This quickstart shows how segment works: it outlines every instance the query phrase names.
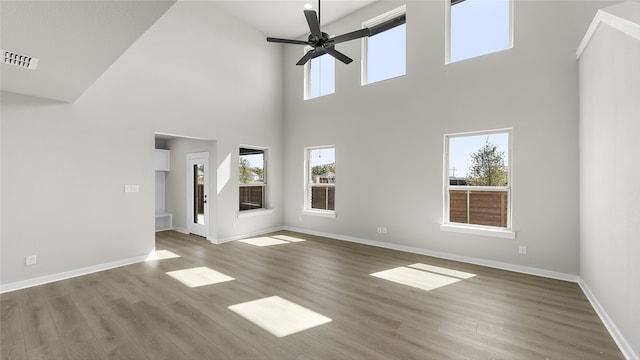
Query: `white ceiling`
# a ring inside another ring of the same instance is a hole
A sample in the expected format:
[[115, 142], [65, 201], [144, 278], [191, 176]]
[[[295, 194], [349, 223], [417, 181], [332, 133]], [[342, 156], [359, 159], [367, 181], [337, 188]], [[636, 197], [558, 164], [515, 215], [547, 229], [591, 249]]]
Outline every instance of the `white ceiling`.
[[[39, 62], [35, 70], [24, 69], [5, 64], [0, 65], [0, 90], [72, 103], [154, 23], [173, 5], [174, 0], [78, 1], [25, 1], [1, 0], [0, 5], [0, 48], [38, 58]], [[282, 0], [228, 1], [212, 0], [217, 6], [268, 36], [288, 38], [303, 38], [308, 29], [303, 13], [305, 2], [311, 2], [315, 11], [318, 0]], [[324, 0], [321, 9], [321, 23], [325, 25], [368, 5], [376, 1]]]
[[[312, 4], [311, 10], [317, 11], [318, 0], [285, 0], [277, 1], [269, 0], [235, 1], [215, 1], [217, 5], [226, 10], [231, 14], [269, 36], [282, 38], [305, 39], [309, 30], [303, 13], [305, 3]], [[321, 5], [321, 25], [328, 24], [356, 11], [377, 1], [378, 0], [322, 0]]]

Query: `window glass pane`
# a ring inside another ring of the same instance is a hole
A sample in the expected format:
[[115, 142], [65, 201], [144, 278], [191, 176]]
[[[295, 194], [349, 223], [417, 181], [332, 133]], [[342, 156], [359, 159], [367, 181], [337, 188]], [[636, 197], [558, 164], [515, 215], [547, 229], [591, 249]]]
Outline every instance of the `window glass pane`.
[[309, 61], [308, 85], [309, 89], [308, 97], [312, 98], [334, 93], [335, 91], [335, 59], [331, 56], [326, 54], [315, 58]]
[[508, 133], [497, 133], [495, 134], [486, 134], [469, 136], [449, 137], [449, 177], [451, 185], [494, 186], [508, 186], [508, 152], [509, 144]]
[[504, 191], [480, 191], [458, 190], [449, 190], [450, 201], [449, 206], [449, 218], [450, 222], [490, 226], [501, 227], [507, 227], [508, 201], [508, 192]]
[[509, 204], [510, 189], [509, 184], [509, 132], [448, 137], [448, 182], [447, 186], [448, 204], [448, 222], [508, 228]]
[[510, 0], [466, 0], [450, 6], [450, 61], [454, 62], [508, 49], [510, 45]]
[[310, 149], [308, 158], [309, 170], [309, 189], [308, 196], [311, 196], [308, 202], [310, 209], [335, 210], [335, 179], [336, 175], [335, 166], [335, 148], [332, 147], [328, 148], [318, 148]]
[[239, 210], [246, 210], [264, 208], [265, 171], [264, 150], [251, 149], [245, 148], [240, 148], [239, 165]]
[[383, 80], [404, 75], [406, 74], [406, 23], [369, 37], [367, 40], [367, 82], [372, 83]]

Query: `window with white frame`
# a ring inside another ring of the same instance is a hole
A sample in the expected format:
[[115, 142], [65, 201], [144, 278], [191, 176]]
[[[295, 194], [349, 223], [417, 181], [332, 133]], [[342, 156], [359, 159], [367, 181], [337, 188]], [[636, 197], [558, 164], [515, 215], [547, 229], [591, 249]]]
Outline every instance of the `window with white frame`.
[[370, 36], [363, 39], [362, 85], [368, 84], [400, 76], [406, 75], [406, 5], [403, 6], [363, 23], [363, 28], [370, 28]]
[[321, 146], [319, 147], [310, 147], [305, 149], [305, 210], [325, 212], [331, 213], [335, 211], [335, 187], [336, 173], [335, 146]]
[[266, 208], [266, 188], [267, 184], [266, 177], [266, 150], [263, 148], [239, 147], [239, 210], [242, 211]]
[[[335, 58], [328, 54], [324, 54], [313, 58], [305, 64], [305, 99], [310, 99], [326, 95], [335, 93]], [[305, 48], [305, 53], [312, 48]]]
[[447, 34], [447, 56], [446, 63], [451, 63], [513, 48], [513, 15], [513, 0], [449, 0], [449, 6], [447, 6], [447, 19], [449, 23]]
[[445, 135], [445, 207], [444, 220], [445, 224], [453, 224], [466, 226], [504, 229], [511, 230], [511, 168], [510, 163], [511, 129], [447, 135]]

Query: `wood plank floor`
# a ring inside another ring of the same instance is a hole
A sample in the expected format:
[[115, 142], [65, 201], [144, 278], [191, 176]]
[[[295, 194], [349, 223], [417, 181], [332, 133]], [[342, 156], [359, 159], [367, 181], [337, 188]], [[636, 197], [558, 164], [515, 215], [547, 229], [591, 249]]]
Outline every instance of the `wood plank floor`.
[[[157, 233], [157, 250], [169, 250], [181, 257], [141, 263], [0, 295], [1, 305], [0, 354], [3, 359], [406, 359], [625, 359], [580, 289], [576, 284], [318, 237], [288, 232], [278, 233], [306, 240], [262, 247], [239, 242], [213, 245], [201, 238], [168, 231]], [[278, 296], [332, 319], [332, 321], [285, 337], [276, 337], [228, 309], [232, 305], [271, 296]], [[368, 274], [420, 263], [476, 275], [429, 291], [374, 277]], [[232, 281], [191, 288], [169, 276], [166, 272], [205, 266], [236, 279]]]

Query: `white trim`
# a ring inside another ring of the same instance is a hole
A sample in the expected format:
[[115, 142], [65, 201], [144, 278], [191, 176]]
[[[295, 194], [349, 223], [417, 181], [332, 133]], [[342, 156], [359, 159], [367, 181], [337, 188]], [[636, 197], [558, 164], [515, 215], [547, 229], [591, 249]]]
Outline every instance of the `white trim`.
[[503, 49], [482, 54], [473, 56], [468, 58], [457, 60], [453, 62], [451, 60], [451, 0], [445, 0], [445, 32], [445, 65], [447, 65], [458, 62], [479, 57], [482, 56], [492, 54], [503, 51], [509, 50], [514, 48], [514, 14], [515, 16], [514, 6], [516, 1], [512, 0], [509, 0], [509, 46]]
[[[502, 234], [497, 236], [514, 240], [516, 236], [512, 229], [513, 219], [513, 190], [514, 186], [513, 181], [513, 139], [514, 133], [513, 128], [503, 128], [499, 129], [495, 129], [444, 134], [443, 167], [443, 223], [440, 230], [447, 231], [451, 231], [488, 236], [496, 236], [495, 228], [473, 224], [451, 223], [449, 216], [449, 190], [453, 188], [457, 190], [498, 191], [506, 191], [508, 195], [507, 203], [508, 208], [506, 229], [498, 228]], [[449, 174], [449, 138], [455, 138], [499, 134], [508, 134], [507, 174], [508, 178], [506, 187], [461, 186], [450, 185]]]
[[[579, 59], [590, 42], [600, 24], [606, 24], [621, 32], [626, 34], [640, 41], [640, 3], [630, 1], [602, 9], [598, 10], [579, 46], [576, 52], [577, 57]], [[610, 11], [623, 13], [627, 18], [612, 13]]]
[[[303, 213], [307, 212], [311, 215], [326, 216], [318, 213], [326, 213], [324, 214], [333, 213], [335, 218], [335, 210], [320, 210], [311, 208], [311, 180], [311, 172], [312, 170], [310, 161], [311, 151], [316, 150], [329, 149], [333, 149], [334, 155], [334, 162], [337, 169], [337, 150], [335, 144], [331, 145], [326, 145], [306, 147], [304, 149], [304, 161], [303, 163], [304, 173], [303, 177], [304, 181]], [[335, 178], [333, 185], [335, 189], [337, 181]], [[334, 200], [334, 208], [335, 206], [335, 198]]]
[[190, 234], [188, 230], [189, 229], [174, 227], [172, 230], [180, 233], [185, 235], [189, 235]]
[[273, 214], [274, 210], [275, 209], [268, 209], [260, 208], [262, 209], [258, 209], [239, 211], [237, 217], [238, 218], [245, 218], [259, 216]]
[[440, 224], [440, 230], [442, 231], [453, 232], [476, 235], [492, 237], [498, 238], [502, 238], [516, 240], [516, 232], [508, 229], [488, 227], [476, 225], [472, 225], [452, 223], [448, 223], [446, 224]]
[[[249, 186], [263, 186], [263, 207], [258, 209], [246, 210], [239, 211], [239, 213], [249, 212], [256, 211], [271, 211], [273, 210], [268, 208], [270, 203], [271, 197], [271, 189], [269, 175], [270, 177], [270, 172], [268, 168], [269, 159], [269, 155], [270, 151], [268, 147], [240, 144], [238, 149], [243, 148], [262, 151], [263, 161], [263, 179], [262, 183], [248, 184], [242, 184], [238, 183], [238, 187]], [[238, 159], [243, 155], [238, 154]], [[241, 216], [238, 216], [239, 219]]]
[[234, 241], [265, 234], [284, 230], [284, 227], [280, 226], [261, 230], [253, 232], [236, 235], [231, 236], [223, 238], [213, 239], [209, 239], [213, 244], [218, 245], [228, 242]]
[[[118, 267], [129, 265], [136, 263], [143, 262], [151, 255], [149, 254], [135, 257], [86, 267], [41, 277], [0, 285], [0, 294], [45, 284], [98, 272]], [[152, 253], [156, 250], [154, 249]]]
[[284, 226], [284, 230], [292, 231], [312, 235], [326, 237], [334, 239], [384, 248], [423, 255], [444, 259], [456, 261], [510, 271], [526, 274], [576, 283], [578, 280], [578, 276], [574, 275], [542, 269], [489, 260], [463, 256], [442, 252], [427, 250], [426, 249], [388, 243], [354, 237], [322, 232], [287, 226]]
[[582, 277], [578, 277], [578, 284], [601, 320], [625, 357], [627, 360], [640, 360], [640, 358], [634, 351], [631, 346], [626, 340], [622, 334], [615, 325], [586, 283]]
[[335, 211], [327, 210], [328, 211], [309, 209], [305, 209], [307, 210], [303, 210], [302, 214], [305, 215], [322, 217], [331, 218], [337, 218], [337, 215]]
[[[186, 154], [186, 211], [186, 222], [189, 233], [208, 237], [210, 232], [210, 220], [209, 218], [210, 208], [209, 202], [210, 172], [209, 152], [198, 152]], [[193, 182], [196, 180], [193, 178], [192, 161], [197, 161], [201, 160], [205, 163], [203, 176], [204, 178], [204, 185], [203, 189], [205, 201], [204, 206], [204, 224], [194, 224], [193, 221], [194, 217], [193, 210], [193, 199], [195, 194], [193, 192]], [[200, 231], [203, 233], [196, 233]]]
[[[303, 66], [304, 70], [303, 79], [304, 77], [304, 99], [305, 101], [329, 95], [335, 94], [335, 62], [335, 58], [331, 57], [334, 62], [333, 74], [334, 82], [334, 87], [333, 92], [328, 93], [324, 94], [320, 93], [316, 96], [311, 96], [311, 82], [310, 78], [311, 74], [311, 64], [313, 60], [318, 59], [327, 54], [326, 53], [313, 59], [309, 59]], [[309, 51], [314, 48], [310, 46], [305, 46], [303, 56]], [[321, 64], [318, 64], [321, 70], [322, 72], [322, 68]]]
[[[362, 28], [370, 28], [390, 20], [407, 14], [406, 4], [377, 16], [362, 23]], [[368, 79], [368, 37], [362, 38], [361, 65], [361, 86], [365, 86], [371, 84]], [[405, 56], [405, 74], [392, 77], [393, 78], [402, 76], [406, 76], [406, 53]], [[387, 78], [387, 79], [376, 81], [377, 82], [387, 80], [392, 78]], [[406, 42], [406, 33], [405, 35], [405, 44]]]

